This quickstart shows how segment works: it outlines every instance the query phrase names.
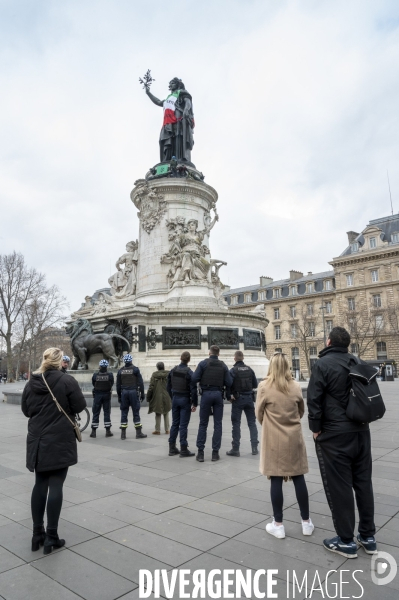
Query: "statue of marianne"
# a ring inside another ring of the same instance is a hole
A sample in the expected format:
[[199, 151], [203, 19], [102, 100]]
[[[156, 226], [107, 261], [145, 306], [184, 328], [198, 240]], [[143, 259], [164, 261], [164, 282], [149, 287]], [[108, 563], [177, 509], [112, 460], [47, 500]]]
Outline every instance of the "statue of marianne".
[[169, 85], [170, 93], [164, 101], [160, 100], [153, 95], [150, 91], [149, 86], [145, 86], [146, 93], [154, 104], [164, 108], [164, 118], [159, 140], [160, 146], [160, 162], [170, 161], [174, 156], [178, 161], [187, 162], [191, 162], [191, 153], [194, 143], [193, 137], [194, 119], [192, 100], [191, 95], [187, 92], [183, 83], [180, 79], [175, 78], [170, 81]]

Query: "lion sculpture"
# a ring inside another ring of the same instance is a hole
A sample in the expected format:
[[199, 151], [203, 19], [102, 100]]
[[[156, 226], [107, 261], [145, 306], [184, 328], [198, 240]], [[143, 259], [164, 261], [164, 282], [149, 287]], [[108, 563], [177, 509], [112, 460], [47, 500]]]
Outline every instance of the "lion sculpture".
[[110, 367], [114, 368], [119, 366], [119, 359], [115, 352], [114, 339], [121, 340], [122, 352], [130, 352], [131, 345], [125, 337], [116, 333], [93, 333], [92, 326], [88, 320], [80, 318], [73, 322], [66, 329], [66, 333], [71, 337], [71, 343], [74, 359], [72, 370], [77, 370], [80, 363], [83, 369], [88, 369], [87, 362], [90, 356], [96, 353], [102, 353], [105, 359], [110, 362]]

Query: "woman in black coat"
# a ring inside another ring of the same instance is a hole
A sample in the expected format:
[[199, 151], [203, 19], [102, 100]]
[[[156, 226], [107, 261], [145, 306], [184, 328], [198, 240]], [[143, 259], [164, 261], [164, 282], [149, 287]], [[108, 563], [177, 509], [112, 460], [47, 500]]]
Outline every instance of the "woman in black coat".
[[[53, 547], [62, 547], [66, 540], [60, 540], [57, 532], [63, 497], [62, 489], [69, 467], [78, 462], [76, 436], [72, 425], [63, 412], [59, 411], [43, 379], [43, 374], [47, 383], [58, 402], [73, 421], [75, 413], [80, 413], [86, 406], [86, 401], [75, 379], [60, 371], [63, 352], [57, 348], [50, 348], [44, 352], [42, 363], [38, 371], [34, 372], [23, 390], [22, 399], [22, 411], [26, 417], [29, 417], [27, 443], [27, 467], [36, 477], [31, 499], [33, 526], [32, 551], [38, 550], [40, 545], [44, 545], [44, 554], [50, 553]], [[44, 530], [44, 514], [47, 502], [47, 531]]]

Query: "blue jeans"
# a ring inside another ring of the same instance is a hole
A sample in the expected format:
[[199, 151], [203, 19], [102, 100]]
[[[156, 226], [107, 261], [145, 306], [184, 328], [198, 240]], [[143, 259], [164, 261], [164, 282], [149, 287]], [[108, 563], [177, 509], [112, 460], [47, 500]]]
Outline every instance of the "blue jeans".
[[231, 418], [232, 424], [232, 443], [233, 449], [238, 450], [240, 446], [241, 430], [241, 422], [242, 412], [244, 411], [247, 421], [250, 433], [251, 446], [258, 446], [258, 434], [257, 430], [253, 396], [252, 394], [240, 394], [239, 399], [232, 402]]
[[133, 408], [132, 409], [133, 415], [133, 421], [136, 427], [141, 427], [140, 412], [140, 402], [138, 396], [137, 390], [122, 389], [120, 409], [121, 409], [121, 428], [127, 428], [128, 424], [128, 417], [129, 407]]
[[213, 451], [219, 451], [221, 444], [222, 435], [223, 405], [223, 399], [221, 391], [209, 391], [203, 391], [200, 406], [200, 420], [197, 438], [197, 446], [199, 450], [204, 450], [207, 437], [207, 431], [211, 409], [213, 409], [214, 431], [212, 441], [212, 447]]
[[111, 394], [108, 392], [95, 392], [93, 401], [92, 412], [93, 415], [92, 420], [92, 428], [99, 428], [99, 422], [101, 407], [103, 408], [104, 418], [104, 427], [106, 428], [111, 427]]
[[173, 395], [172, 404], [172, 425], [170, 431], [169, 443], [176, 443], [177, 435], [180, 434], [180, 446], [188, 446], [187, 439], [187, 431], [191, 416], [191, 401], [189, 397], [186, 397], [177, 395]]

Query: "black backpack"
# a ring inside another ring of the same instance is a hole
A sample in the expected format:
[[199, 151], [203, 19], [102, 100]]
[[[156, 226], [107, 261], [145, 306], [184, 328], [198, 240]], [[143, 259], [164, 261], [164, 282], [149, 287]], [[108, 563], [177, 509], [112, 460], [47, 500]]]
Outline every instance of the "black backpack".
[[346, 410], [347, 417], [351, 420], [362, 423], [369, 423], [382, 418], [386, 410], [376, 379], [379, 370], [370, 365], [361, 363], [357, 358], [357, 364], [352, 365], [348, 374], [351, 387], [348, 404]]

